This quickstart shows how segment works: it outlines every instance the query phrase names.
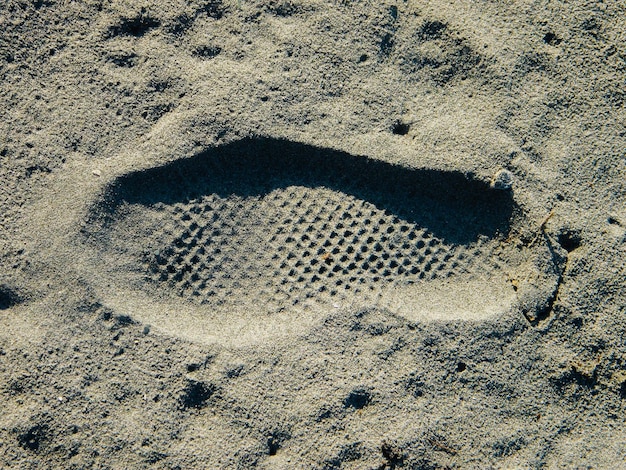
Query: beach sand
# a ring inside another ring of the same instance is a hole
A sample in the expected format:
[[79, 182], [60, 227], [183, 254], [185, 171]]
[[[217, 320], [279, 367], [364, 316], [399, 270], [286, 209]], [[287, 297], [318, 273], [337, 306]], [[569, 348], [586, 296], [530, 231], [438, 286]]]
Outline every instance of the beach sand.
[[624, 100], [626, 85], [626, 8], [618, 2], [395, 2], [244, 0], [137, 2], [0, 0], [0, 429], [0, 468], [60, 468], [251, 469], [622, 468], [625, 464], [626, 336], [626, 142]]

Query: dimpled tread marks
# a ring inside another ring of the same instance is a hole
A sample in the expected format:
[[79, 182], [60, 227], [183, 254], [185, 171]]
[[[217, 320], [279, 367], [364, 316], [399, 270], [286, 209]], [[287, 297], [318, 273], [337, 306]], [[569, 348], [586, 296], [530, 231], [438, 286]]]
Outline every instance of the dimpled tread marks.
[[157, 234], [160, 248], [144, 256], [141, 270], [149, 281], [145, 288], [164, 287], [184, 299], [201, 304], [224, 304], [232, 296], [240, 296], [250, 289], [260, 289], [265, 300], [276, 308], [301, 303], [308, 299], [335, 297], [342, 299], [355, 295], [363, 295], [387, 285], [411, 284], [459, 276], [471, 277], [487, 270], [496, 268], [496, 258], [489, 252], [494, 248], [480, 240], [468, 247], [451, 245], [436, 237], [427, 230], [378, 208], [374, 204], [329, 189], [291, 186], [273, 191], [261, 198], [244, 199], [235, 197], [224, 199], [211, 195], [173, 206], [159, 206], [174, 223]]
[[102, 200], [93, 205], [85, 243], [98, 251], [98, 261], [105, 260], [100, 276], [110, 285], [137, 292], [157, 303], [168, 299], [200, 314], [228, 316], [237, 311], [247, 322], [276, 312], [319, 311], [321, 315], [331, 305], [369, 305], [391, 292], [399, 292], [399, 302], [409, 309], [426, 310], [430, 305], [413, 306], [411, 298], [402, 293], [418, 292], [436, 284], [454, 285], [492, 278], [495, 274], [504, 280], [507, 260], [500, 249], [514, 206], [509, 193], [491, 191], [486, 183], [473, 181], [460, 174], [403, 168], [367, 158], [283, 141], [260, 139], [243, 141], [161, 167], [119, 177], [108, 186]]

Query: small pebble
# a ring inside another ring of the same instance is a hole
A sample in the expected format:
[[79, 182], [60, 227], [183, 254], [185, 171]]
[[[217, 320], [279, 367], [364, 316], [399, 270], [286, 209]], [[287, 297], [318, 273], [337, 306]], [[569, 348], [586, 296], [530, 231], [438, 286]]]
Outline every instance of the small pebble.
[[496, 172], [491, 181], [490, 186], [492, 189], [501, 190], [509, 190], [512, 188], [513, 180], [513, 175], [509, 170], [502, 169]]
[[101, 176], [101, 174], [100, 170], [93, 170], [92, 173], [94, 176], [99, 177]]

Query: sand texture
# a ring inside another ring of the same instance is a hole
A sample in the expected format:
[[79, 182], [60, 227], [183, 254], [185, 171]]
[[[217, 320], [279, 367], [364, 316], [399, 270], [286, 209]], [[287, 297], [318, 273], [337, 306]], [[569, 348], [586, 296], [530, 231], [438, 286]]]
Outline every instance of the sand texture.
[[626, 143], [626, 6], [621, 2], [552, 2], [240, 0], [140, 1], [0, 0], [0, 469], [345, 469], [626, 468]]

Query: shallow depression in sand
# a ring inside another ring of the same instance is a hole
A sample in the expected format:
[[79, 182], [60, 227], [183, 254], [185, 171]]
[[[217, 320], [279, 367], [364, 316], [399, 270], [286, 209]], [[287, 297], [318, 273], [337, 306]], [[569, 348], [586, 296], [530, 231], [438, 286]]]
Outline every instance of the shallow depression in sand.
[[99, 266], [92, 281], [108, 304], [167, 331], [210, 341], [257, 340], [282, 333], [296, 333], [336, 308], [364, 308], [375, 304], [412, 320], [484, 318], [510, 308], [515, 296], [507, 276], [512, 267], [500, 248], [514, 207], [510, 193], [490, 190], [487, 185], [456, 173], [409, 169], [336, 151], [269, 139], [254, 139], [214, 149], [193, 158], [117, 178], [93, 206], [81, 240]]

